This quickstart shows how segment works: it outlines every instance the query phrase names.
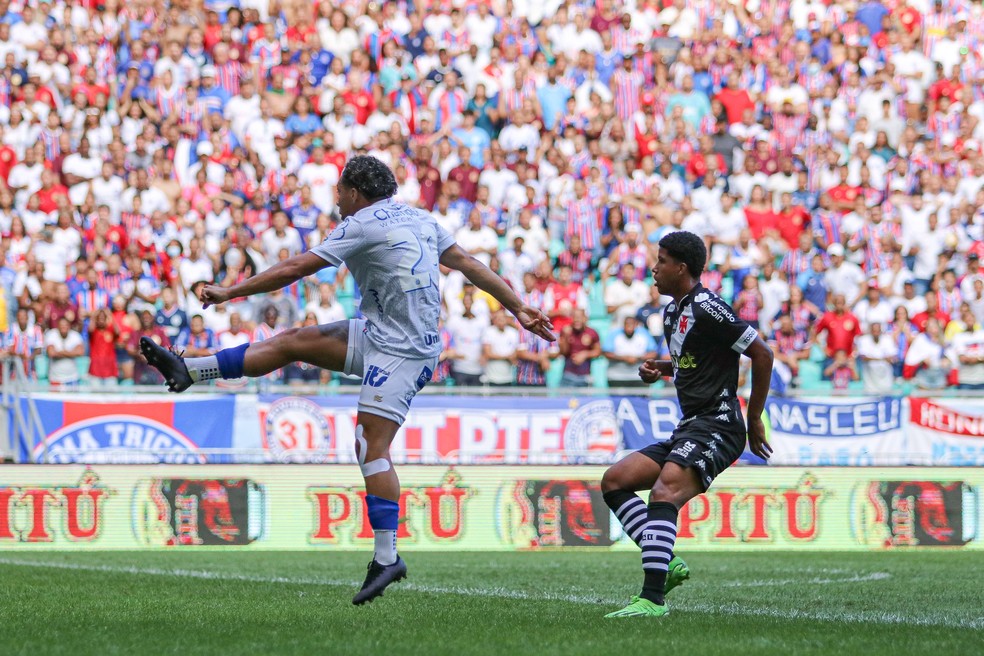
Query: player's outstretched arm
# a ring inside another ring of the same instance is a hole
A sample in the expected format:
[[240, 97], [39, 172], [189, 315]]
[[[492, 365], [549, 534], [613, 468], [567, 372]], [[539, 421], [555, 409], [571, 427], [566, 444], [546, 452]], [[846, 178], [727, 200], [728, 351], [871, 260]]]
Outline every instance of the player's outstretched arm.
[[764, 459], [768, 459], [773, 450], [766, 440], [764, 424], [762, 419], [765, 403], [770, 389], [774, 355], [768, 345], [759, 336], [755, 340], [743, 353], [752, 360], [752, 369], [751, 391], [747, 408], [747, 423], [749, 447], [752, 453]]
[[227, 287], [221, 287], [217, 285], [205, 285], [200, 292], [200, 299], [203, 304], [203, 308], [222, 303], [231, 299], [269, 292], [286, 287], [300, 279], [313, 274], [329, 265], [327, 261], [311, 252], [306, 252], [278, 263], [265, 271], [238, 284]]
[[524, 304], [500, 276], [465, 251], [457, 244], [453, 244], [441, 254], [440, 263], [446, 267], [460, 271], [468, 280], [491, 295], [513, 314], [525, 329], [549, 341], [556, 341], [556, 336], [552, 331], [552, 324], [549, 318], [540, 310]]

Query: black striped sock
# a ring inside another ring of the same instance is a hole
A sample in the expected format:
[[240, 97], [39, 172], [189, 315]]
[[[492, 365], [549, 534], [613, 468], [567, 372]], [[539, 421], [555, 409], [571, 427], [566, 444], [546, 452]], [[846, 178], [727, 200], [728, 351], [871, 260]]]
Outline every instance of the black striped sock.
[[617, 490], [603, 493], [603, 498], [622, 526], [624, 532], [639, 546], [643, 529], [648, 520], [648, 511], [645, 502], [635, 493], [623, 490]]
[[662, 605], [669, 560], [671, 560], [676, 536], [678, 508], [670, 502], [653, 502], [648, 505], [648, 521], [642, 533], [640, 544], [642, 551], [642, 562], [645, 578], [641, 597]]

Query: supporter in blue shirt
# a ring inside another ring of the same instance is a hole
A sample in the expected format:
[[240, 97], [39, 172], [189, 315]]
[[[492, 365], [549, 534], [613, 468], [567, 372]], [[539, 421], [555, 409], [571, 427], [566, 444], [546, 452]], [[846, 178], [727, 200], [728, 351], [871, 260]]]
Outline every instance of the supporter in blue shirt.
[[548, 72], [546, 84], [538, 90], [538, 97], [542, 110], [544, 126], [547, 130], [553, 130], [559, 118], [564, 115], [567, 100], [572, 94], [568, 87], [558, 82], [556, 68], [551, 68]]
[[206, 66], [202, 68], [201, 79], [201, 86], [199, 90], [199, 99], [205, 101], [207, 107], [209, 112], [213, 112], [222, 113], [225, 106], [232, 96], [228, 91], [216, 84], [216, 69], [212, 66]]
[[803, 290], [804, 299], [817, 307], [822, 309], [826, 307], [826, 300], [829, 291], [825, 280], [825, 270], [826, 266], [822, 254], [815, 254], [811, 262], [811, 268], [799, 274], [796, 280], [796, 285]]
[[874, 36], [882, 32], [882, 19], [891, 12], [880, 2], [871, 1], [863, 4], [856, 13], [857, 20], [866, 26], [870, 35]]

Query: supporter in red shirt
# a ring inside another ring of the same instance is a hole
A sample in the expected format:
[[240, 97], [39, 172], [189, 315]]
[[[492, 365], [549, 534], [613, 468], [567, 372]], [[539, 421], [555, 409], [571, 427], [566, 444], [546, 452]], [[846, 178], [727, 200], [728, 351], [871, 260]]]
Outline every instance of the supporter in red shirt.
[[36, 192], [39, 202], [38, 209], [45, 213], [50, 213], [59, 209], [59, 196], [68, 201], [68, 188], [58, 182], [55, 174], [48, 169], [44, 169], [41, 174], [41, 188]]
[[810, 213], [800, 204], [794, 204], [791, 193], [785, 192], [781, 194], [780, 205], [783, 209], [777, 214], [777, 226], [779, 234], [790, 249], [795, 249], [799, 244], [799, 237], [810, 225]]
[[837, 185], [831, 188], [827, 194], [831, 202], [832, 208], [844, 212], [850, 212], [854, 207], [856, 199], [860, 193], [859, 187], [850, 185], [846, 182], [847, 176], [847, 168], [845, 165], [842, 169], [842, 181]]
[[108, 308], [99, 308], [89, 326], [89, 355], [90, 359], [89, 374], [90, 378], [115, 382], [119, 374], [116, 353], [116, 343], [119, 333]]
[[755, 104], [752, 100], [746, 89], [740, 87], [740, 76], [738, 72], [733, 72], [728, 75], [726, 85], [715, 97], [724, 106], [729, 125], [742, 121], [743, 112], [747, 109], [755, 110]]
[[750, 201], [744, 210], [749, 230], [756, 241], [760, 240], [764, 234], [777, 232], [778, 224], [778, 217], [773, 210], [772, 206], [767, 200], [764, 187], [757, 185], [752, 189]]
[[0, 147], [0, 176], [5, 184], [8, 182], [10, 171], [18, 162], [16, 152], [13, 148], [3, 143]]
[[575, 311], [586, 307], [587, 299], [581, 284], [573, 281], [572, 274], [572, 268], [565, 263], [558, 266], [558, 280], [548, 286], [544, 300], [544, 311], [550, 316], [555, 331], [559, 334], [562, 330], [570, 325]]
[[354, 108], [356, 121], [360, 125], [365, 125], [368, 118], [376, 109], [376, 104], [371, 93], [365, 90], [361, 85], [362, 81], [361, 75], [354, 73], [350, 73], [350, 84], [348, 88], [342, 95], [346, 105]]
[[560, 353], [565, 359], [564, 370], [561, 383], [562, 387], [587, 387], [590, 383], [591, 361], [601, 355], [601, 345], [598, 333], [587, 325], [587, 316], [585, 311], [581, 308], [574, 310], [571, 319], [571, 323], [560, 331], [559, 344]]
[[927, 322], [931, 319], [936, 319], [940, 324], [941, 328], [945, 329], [951, 318], [949, 314], [939, 309], [939, 300], [936, 292], [930, 291], [924, 295], [927, 309], [912, 316], [911, 322], [919, 332], [925, 332]]
[[846, 308], [846, 300], [842, 294], [838, 294], [833, 297], [833, 310], [824, 313], [820, 319], [811, 330], [810, 343], [817, 343], [817, 337], [822, 333], [826, 333], [826, 354], [828, 359], [832, 359], [836, 351], [844, 351], [852, 358], [855, 351], [855, 341], [862, 333], [857, 317]]

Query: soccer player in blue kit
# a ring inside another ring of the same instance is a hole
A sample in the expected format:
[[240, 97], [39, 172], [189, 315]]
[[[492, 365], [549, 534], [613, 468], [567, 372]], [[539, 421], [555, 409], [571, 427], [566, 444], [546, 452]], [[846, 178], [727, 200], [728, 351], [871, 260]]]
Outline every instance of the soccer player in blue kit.
[[363, 294], [361, 311], [365, 318], [288, 330], [266, 341], [238, 346], [202, 358], [184, 358], [146, 338], [141, 339], [141, 354], [162, 373], [170, 392], [181, 392], [194, 383], [220, 378], [259, 377], [295, 361], [363, 378], [357, 414], [356, 451], [365, 482], [369, 520], [374, 532], [375, 549], [365, 582], [352, 601], [358, 605], [379, 597], [390, 583], [406, 578], [407, 567], [396, 551], [400, 487], [388, 450], [408, 411], [413, 397], [429, 382], [443, 347], [437, 326], [441, 307], [438, 264], [457, 270], [478, 287], [492, 295], [510, 311], [524, 328], [550, 341], [556, 340], [549, 318], [538, 309], [525, 305], [497, 274], [463, 250], [430, 214], [392, 199], [398, 188], [393, 172], [381, 161], [370, 156], [358, 156], [347, 162], [337, 186], [338, 206], [343, 220], [322, 244], [229, 288], [206, 284], [199, 294], [204, 306], [281, 289], [328, 266], [347, 265]]
[[[669, 233], [660, 240], [657, 261], [652, 271], [657, 290], [673, 299], [664, 309], [664, 334], [670, 353], [671, 361], [646, 360], [640, 368], [641, 380], [650, 384], [665, 376], [673, 378], [683, 416], [670, 438], [629, 455], [605, 471], [601, 485], [604, 499], [627, 533], [642, 549], [643, 589], [625, 608], [609, 613], [606, 617], [661, 617], [669, 612], [664, 595], [689, 577], [689, 568], [674, 553], [678, 512], [690, 499], [706, 491], [714, 479], [743, 453], [747, 441], [752, 453], [767, 460], [771, 453], [761, 416], [769, 392], [774, 354], [753, 327], [737, 317], [731, 307], [699, 282], [708, 256], [703, 239], [688, 231]], [[738, 397], [739, 357], [743, 354], [752, 360], [752, 388], [747, 407], [747, 422], [743, 419]], [[648, 506], [635, 492], [650, 489]]]

